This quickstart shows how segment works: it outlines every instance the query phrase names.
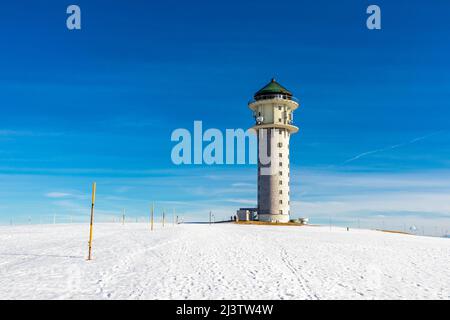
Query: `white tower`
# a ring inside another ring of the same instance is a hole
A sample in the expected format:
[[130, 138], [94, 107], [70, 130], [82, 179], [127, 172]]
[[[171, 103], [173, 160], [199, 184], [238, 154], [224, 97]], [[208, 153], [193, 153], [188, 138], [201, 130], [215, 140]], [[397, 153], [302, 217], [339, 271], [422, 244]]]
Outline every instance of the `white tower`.
[[299, 104], [290, 92], [273, 79], [272, 81], [254, 95], [254, 99], [249, 103], [249, 107], [252, 111], [256, 121], [256, 125], [252, 128], [256, 130], [258, 137], [258, 205], [257, 210], [259, 221], [278, 222], [288, 222], [290, 215], [290, 177], [289, 144], [290, 134], [298, 132], [298, 127], [293, 125], [293, 111], [298, 108]]

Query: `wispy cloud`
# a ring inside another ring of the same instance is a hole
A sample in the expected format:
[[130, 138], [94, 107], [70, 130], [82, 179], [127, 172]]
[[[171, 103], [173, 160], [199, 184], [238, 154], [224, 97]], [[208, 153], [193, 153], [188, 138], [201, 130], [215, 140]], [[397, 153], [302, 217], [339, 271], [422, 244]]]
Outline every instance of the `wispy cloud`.
[[232, 183], [231, 186], [234, 187], [249, 187], [253, 188], [256, 186], [252, 183], [241, 183], [237, 182], [239, 183]]
[[226, 199], [223, 201], [239, 204], [250, 205], [254, 207], [255, 205], [256, 207], [256, 198], [254, 199]]
[[51, 191], [53, 192], [49, 192], [45, 193], [45, 197], [53, 199], [59, 199], [84, 200], [89, 199], [89, 195], [88, 194], [84, 194], [78, 191], [71, 192], [59, 191]]
[[450, 195], [442, 193], [438, 194], [399, 192], [385, 193], [387, 192], [375, 192], [370, 194], [360, 195], [354, 195], [336, 196], [329, 199], [306, 199], [302, 201], [292, 201], [292, 210], [300, 212], [307, 212], [310, 216], [317, 217], [332, 215], [342, 218], [359, 216], [360, 217], [374, 217], [375, 215], [393, 216], [412, 216], [424, 218], [445, 218], [450, 219]]
[[46, 193], [45, 196], [49, 198], [66, 198], [71, 196], [73, 195], [69, 193], [59, 192], [48, 192], [50, 193]]
[[[450, 229], [450, 171], [391, 172], [365, 172], [326, 170], [292, 167], [291, 172], [291, 213], [294, 217], [305, 216], [310, 218], [312, 223], [327, 223], [328, 217], [332, 217], [334, 223], [355, 223], [356, 219], [367, 222], [366, 227], [377, 227], [381, 221], [387, 225], [396, 223], [396, 228], [404, 223], [425, 226], [431, 231], [436, 227]], [[169, 174], [156, 171], [149, 175], [126, 177], [115, 176], [97, 177], [98, 204], [97, 208], [106, 215], [120, 215], [122, 208], [126, 208], [127, 215], [135, 217], [148, 217], [150, 204], [154, 202], [156, 211], [159, 216], [164, 208], [168, 212], [174, 211], [188, 220], [207, 220], [210, 210], [219, 218], [229, 218], [240, 207], [252, 207], [256, 205], [256, 174], [254, 169], [236, 170], [214, 170], [215, 176], [210, 175], [207, 169], [168, 170]], [[21, 206], [10, 205], [4, 212], [22, 214], [33, 208], [38, 215], [53, 212], [61, 215], [76, 214], [83, 216], [89, 212], [92, 177], [72, 177], [68, 186], [66, 177], [55, 175], [42, 176], [36, 175], [0, 175], [0, 203], [9, 203], [12, 198], [22, 202]], [[37, 186], [46, 183], [52, 188], [43, 191]], [[24, 196], [24, 190], [28, 190], [26, 202], [21, 200]], [[42, 193], [47, 199], [43, 200]]]
[[0, 129], [0, 137], [12, 138], [13, 137], [31, 137], [52, 136], [59, 136], [63, 134], [59, 132], [42, 132], [26, 130], [16, 130], [4, 129]]
[[418, 137], [406, 142], [389, 146], [388, 147], [372, 150], [365, 152], [359, 154], [344, 161], [341, 165], [344, 165], [364, 157], [370, 155], [383, 152], [407, 146], [428, 138], [442, 132], [443, 131], [438, 131], [422, 136]]
[[136, 117], [135, 118], [131, 117], [123, 118], [125, 117], [116, 117], [114, 118], [108, 118], [104, 120], [96, 122], [100, 125], [108, 127], [109, 128], [113, 127], [119, 129], [140, 129], [161, 127], [164, 122], [163, 119], [144, 119]]
[[19, 131], [13, 130], [3, 129], [1, 130], [0, 131], [0, 137], [5, 137], [20, 136], [32, 134], [30, 132], [26, 131]]

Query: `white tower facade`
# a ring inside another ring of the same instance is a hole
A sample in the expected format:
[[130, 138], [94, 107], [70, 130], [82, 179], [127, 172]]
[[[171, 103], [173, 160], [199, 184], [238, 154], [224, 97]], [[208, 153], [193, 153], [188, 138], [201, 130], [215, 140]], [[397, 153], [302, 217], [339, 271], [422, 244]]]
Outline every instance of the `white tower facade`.
[[253, 129], [257, 131], [258, 141], [258, 203], [257, 207], [258, 219], [261, 221], [274, 222], [288, 222], [290, 218], [290, 160], [289, 143], [291, 134], [298, 132], [298, 127], [293, 125], [293, 111], [299, 107], [299, 104], [290, 92], [273, 79], [272, 81], [254, 95], [254, 99], [249, 103], [249, 107], [253, 112], [256, 123]]

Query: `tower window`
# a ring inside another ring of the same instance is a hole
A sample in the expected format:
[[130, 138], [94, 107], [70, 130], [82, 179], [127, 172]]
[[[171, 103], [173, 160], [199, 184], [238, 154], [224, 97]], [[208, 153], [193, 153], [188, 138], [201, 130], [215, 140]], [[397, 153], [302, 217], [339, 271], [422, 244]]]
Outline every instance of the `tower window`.
[[281, 129], [279, 129], [279, 134], [282, 134], [283, 132], [283, 130]]
[[282, 204], [284, 202], [281, 200], [279, 200], [279, 204]]
[[282, 167], [282, 162], [279, 162], [279, 166]]
[[280, 180], [279, 183], [279, 185], [282, 185], [282, 180]]
[[280, 106], [278, 106], [278, 110], [281, 110], [283, 108]]
[[280, 196], [283, 192], [282, 191], [284, 190], [279, 190], [279, 192]]
[[282, 171], [279, 171], [279, 175], [282, 176]]
[[279, 214], [283, 214], [283, 210], [279, 210]]
[[282, 143], [280, 141], [278, 144], [278, 147], [282, 147]]
[[279, 153], [279, 157], [281, 158], [282, 157], [282, 153]]
[[279, 117], [278, 122], [282, 122], [282, 119], [280, 118]]

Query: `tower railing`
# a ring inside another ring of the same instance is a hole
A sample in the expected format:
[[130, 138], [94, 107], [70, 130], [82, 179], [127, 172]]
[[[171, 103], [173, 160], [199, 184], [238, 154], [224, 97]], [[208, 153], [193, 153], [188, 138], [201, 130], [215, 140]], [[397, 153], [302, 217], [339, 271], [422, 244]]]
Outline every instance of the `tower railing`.
[[296, 102], [299, 103], [299, 99], [298, 99], [295, 97], [283, 94], [276, 94], [272, 95], [265, 95], [261, 96], [256, 99], [254, 98], [250, 100], [249, 100], [248, 104], [251, 104], [257, 101], [264, 100], [274, 99], [287, 100], [291, 100]]

